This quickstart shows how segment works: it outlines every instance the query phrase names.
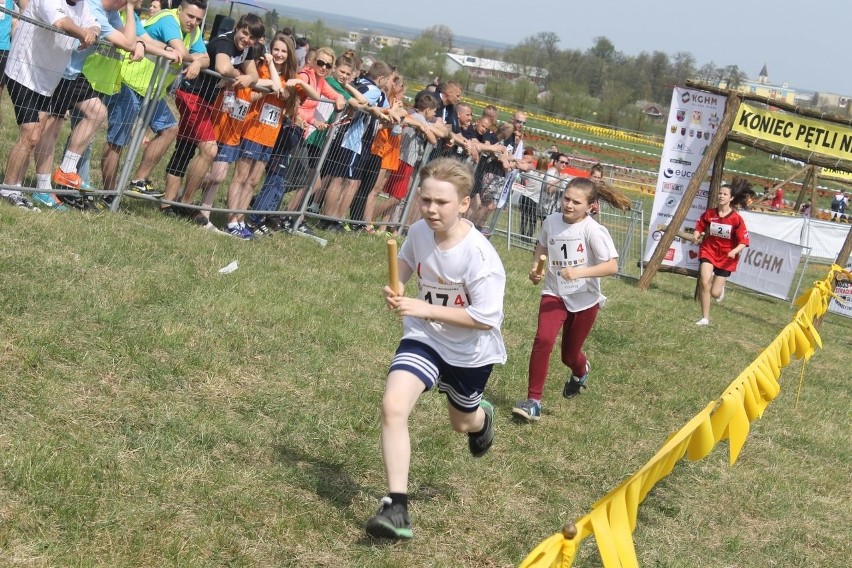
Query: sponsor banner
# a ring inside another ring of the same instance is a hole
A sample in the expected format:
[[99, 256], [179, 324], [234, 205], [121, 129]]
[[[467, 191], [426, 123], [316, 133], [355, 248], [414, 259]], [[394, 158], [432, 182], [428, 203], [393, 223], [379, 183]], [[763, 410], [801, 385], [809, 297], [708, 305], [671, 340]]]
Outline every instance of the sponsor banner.
[[754, 232], [765, 235], [771, 235], [775, 238], [792, 244], [803, 245], [808, 244], [803, 240], [804, 230], [804, 226], [807, 220], [803, 217], [794, 217], [758, 212], [742, 210], [738, 212], [745, 222], [750, 234]]
[[750, 233], [755, 232], [766, 235], [771, 235], [775, 238], [810, 248], [810, 257], [831, 261], [835, 260], [845, 241], [847, 235], [850, 230], [850, 225], [801, 217], [794, 217], [747, 211], [739, 211], [745, 221]]
[[821, 121], [779, 111], [774, 111], [745, 103], [741, 103], [732, 130], [761, 140], [837, 158], [845, 160], [852, 160], [852, 128], [838, 124]]
[[757, 233], [749, 230], [750, 245], [741, 252], [737, 269], [729, 278], [730, 281], [740, 286], [771, 296], [786, 300], [802, 254], [803, 247]]
[[[645, 252], [645, 261], [650, 258], [681, 201], [686, 188], [698, 167], [712, 139], [716, 133], [725, 109], [726, 97], [697, 90], [678, 87], [674, 89], [668, 119], [668, 123], [659, 170], [654, 201], [650, 217], [648, 245]], [[663, 265], [698, 270], [697, 251], [698, 247], [677, 237], [664, 257]], [[709, 184], [703, 182], [680, 230], [691, 233], [699, 217], [706, 209]]]
[[852, 173], [829, 168], [822, 167], [820, 170], [819, 176], [824, 177], [848, 181], [852, 181]]
[[[844, 276], [839, 277], [835, 290], [835, 294], [841, 299], [832, 298], [829, 304], [828, 311], [833, 313], [852, 318], [852, 281]], [[852, 259], [850, 259], [846, 266], [846, 271], [852, 271]]]

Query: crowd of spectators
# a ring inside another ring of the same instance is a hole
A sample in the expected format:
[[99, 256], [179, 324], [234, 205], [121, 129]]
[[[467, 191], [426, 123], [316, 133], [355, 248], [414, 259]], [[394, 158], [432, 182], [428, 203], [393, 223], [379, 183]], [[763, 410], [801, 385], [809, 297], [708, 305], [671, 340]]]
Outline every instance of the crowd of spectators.
[[[488, 106], [476, 117], [457, 81], [436, 82], [407, 100], [405, 80], [397, 70], [381, 60], [365, 64], [352, 50], [338, 55], [331, 47], [313, 47], [306, 38], [293, 38], [288, 28], [274, 34], [257, 14], [246, 14], [226, 30], [205, 42], [201, 36], [207, 0], [184, 0], [170, 8], [168, 1], [153, 0], [144, 11], [141, 0], [16, 0], [6, 0], [0, 32], [9, 41], [3, 59], [2, 79], [18, 125], [18, 138], [7, 154], [1, 200], [26, 209], [104, 208], [120, 189], [156, 202], [164, 215], [192, 219], [199, 226], [249, 240], [280, 230], [313, 233], [303, 214], [308, 209], [320, 228], [332, 232], [363, 230], [375, 235], [416, 220], [417, 208], [405, 208], [414, 193], [419, 165], [442, 155], [475, 164], [476, 173], [469, 219], [486, 234], [492, 213], [504, 205], [511, 189], [520, 191], [521, 233], [532, 238], [538, 221], [552, 210], [571, 173], [564, 155], [556, 151], [539, 152], [525, 144], [526, 113], [519, 111], [501, 124], [496, 107]], [[225, 199], [228, 218], [218, 226], [210, 219], [220, 185], [230, 178]], [[95, 191], [89, 178], [89, 157], [99, 158], [103, 193]], [[58, 160], [55, 151], [65, 119], [71, 118], [70, 136]], [[146, 135], [137, 157], [127, 154], [133, 139]], [[119, 170], [127, 160], [134, 161], [122, 189]], [[35, 161], [35, 186], [25, 184], [31, 161]], [[97, 133], [104, 128], [103, 147], [91, 149]], [[168, 153], [162, 179], [154, 175]]]

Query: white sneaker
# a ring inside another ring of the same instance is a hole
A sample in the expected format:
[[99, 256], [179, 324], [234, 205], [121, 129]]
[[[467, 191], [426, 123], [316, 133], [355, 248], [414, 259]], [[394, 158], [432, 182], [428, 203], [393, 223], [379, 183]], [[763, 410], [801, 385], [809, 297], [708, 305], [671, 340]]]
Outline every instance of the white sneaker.
[[714, 300], [718, 303], [721, 303], [725, 297], [725, 289], [723, 286], [723, 290], [721, 292], [720, 296]]
[[701, 318], [700, 320], [696, 322], [696, 325], [699, 326], [708, 326], [709, 324], [710, 323], [708, 318]]
[[40, 209], [27, 199], [23, 195], [20, 191], [11, 191], [4, 195], [0, 196], [4, 200], [13, 205], [19, 208], [35, 212], [40, 212]]

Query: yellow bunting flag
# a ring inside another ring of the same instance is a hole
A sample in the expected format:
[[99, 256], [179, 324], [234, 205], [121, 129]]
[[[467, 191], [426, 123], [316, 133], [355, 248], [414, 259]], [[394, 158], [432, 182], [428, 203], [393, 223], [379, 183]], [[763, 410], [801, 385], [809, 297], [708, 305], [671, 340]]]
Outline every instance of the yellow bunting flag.
[[727, 388], [719, 399], [710, 403], [681, 429], [670, 436], [659, 450], [645, 465], [592, 506], [592, 510], [573, 525], [576, 531], [555, 534], [541, 542], [521, 563], [521, 568], [570, 568], [580, 542], [589, 536], [594, 535], [604, 568], [622, 568], [639, 567], [632, 535], [636, 525], [639, 505], [654, 486], [672, 472], [677, 462], [684, 457], [693, 461], [706, 457], [719, 441], [729, 439], [729, 461], [733, 466], [744, 447], [752, 422], [761, 417], [768, 404], [777, 397], [780, 391], [779, 377], [793, 357], [807, 361], [817, 348], [822, 346], [822, 340], [813, 323], [827, 311], [835, 276], [844, 270], [835, 265], [824, 280], [815, 283], [812, 289], [801, 295], [794, 303], [800, 308], [793, 319], [770, 344]]

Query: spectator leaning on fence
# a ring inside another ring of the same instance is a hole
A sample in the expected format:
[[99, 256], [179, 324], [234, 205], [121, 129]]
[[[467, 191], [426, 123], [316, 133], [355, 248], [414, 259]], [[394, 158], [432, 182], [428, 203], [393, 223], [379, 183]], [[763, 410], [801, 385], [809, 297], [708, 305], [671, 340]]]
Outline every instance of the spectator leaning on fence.
[[567, 183], [568, 174], [561, 171], [569, 166], [569, 159], [567, 155], [557, 151], [552, 157], [552, 162], [546, 173], [542, 197], [539, 203], [539, 215], [542, 219], [554, 211], [558, 210], [561, 197]]
[[[540, 205], [543, 195], [548, 196], [544, 183], [549, 162], [549, 158], [545, 155], [538, 158], [535, 162], [535, 168], [529, 171], [528, 176], [521, 178], [520, 182], [524, 185], [524, 189], [519, 198], [518, 207], [520, 214], [520, 234], [531, 239], [535, 231], [540, 213]], [[533, 155], [529, 154], [525, 156], [525, 160], [531, 160], [535, 159]]]
[[[300, 100], [299, 91], [318, 98], [318, 94], [296, 76], [295, 47], [291, 37], [277, 33], [270, 45], [270, 51], [258, 65], [259, 78], [258, 86], [269, 88], [269, 94], [255, 93], [243, 133], [239, 159], [236, 166], [229, 191], [229, 202], [233, 192], [238, 198], [238, 209], [246, 209], [249, 205], [254, 188], [264, 176], [265, 168], [284, 122], [292, 120], [296, 115]], [[262, 224], [256, 224], [253, 229], [254, 236], [270, 234], [270, 229]]]
[[[260, 74], [259, 86], [271, 89], [272, 93], [267, 95], [256, 93], [246, 121], [238, 160], [229, 190], [228, 205], [229, 209], [246, 209], [252, 197], [253, 188], [262, 178], [285, 114], [289, 118], [295, 117], [300, 100], [300, 94], [317, 99], [320, 95], [299, 76], [295, 76], [296, 63], [292, 40], [282, 34], [273, 41], [273, 53], [257, 64]], [[239, 222], [241, 227], [245, 226], [243, 214], [229, 214], [228, 232], [232, 231], [232, 222]], [[269, 234], [269, 229], [258, 225], [254, 234], [260, 236]], [[278, 65], [284, 70], [279, 77]]]
[[[252, 86], [237, 86], [237, 84], [228, 82], [219, 91], [214, 103], [213, 126], [217, 152], [209, 170], [206, 174], [202, 184], [204, 190], [201, 202], [201, 207], [209, 207], [213, 205], [220, 185], [226, 178], [231, 164], [236, 162], [239, 156], [242, 135], [254, 92]], [[226, 232], [232, 236], [245, 239], [252, 239], [252, 234], [236, 213], [229, 213]], [[196, 222], [206, 227], [210, 224], [204, 211], [195, 215]], [[259, 60], [255, 54], [263, 54], [263, 46], [257, 45], [252, 48], [253, 60], [256, 67]], [[237, 209], [235, 200], [229, 192], [226, 205], [228, 209]]]
[[[206, 0], [185, 0], [178, 8], [159, 11], [145, 22], [144, 30], [136, 30], [144, 43], [149, 55], [163, 55], [177, 65], [186, 64], [183, 72], [186, 79], [195, 79], [202, 70], [208, 67], [209, 61], [200, 26], [205, 17]], [[135, 120], [141, 111], [143, 99], [154, 76], [155, 64], [147, 59], [137, 62], [130, 62], [129, 57], [124, 59], [122, 66], [120, 91], [104, 99], [108, 110], [108, 129], [102, 157], [104, 189], [114, 191], [116, 182], [121, 151], [131, 140]], [[160, 88], [155, 108], [148, 124], [155, 134], [144, 148], [142, 158], [131, 180], [130, 190], [157, 198], [164, 193], [155, 188], [150, 179], [153, 169], [161, 160], [177, 135], [178, 124], [165, 99], [168, 87], [177, 76], [177, 68], [171, 66]]]
[[[201, 72], [194, 80], [184, 80], [176, 92], [175, 103], [181, 115], [179, 125], [177, 146], [167, 166], [166, 188], [164, 199], [172, 201], [176, 199], [180, 190], [180, 179], [186, 174], [186, 186], [181, 202], [192, 203], [194, 195], [209, 170], [218, 150], [212, 123], [214, 103], [219, 92], [220, 77]], [[258, 79], [254, 62], [249, 56], [251, 47], [263, 36], [265, 31], [262, 19], [253, 13], [241, 16], [235, 29], [210, 40], [206, 46], [212, 69], [223, 78], [232, 80], [231, 85], [235, 88], [253, 86]], [[198, 156], [192, 159], [196, 145], [199, 151]], [[166, 206], [164, 213], [175, 212]]]
[[[52, 189], [51, 181], [57, 185], [79, 190], [87, 189], [77, 171], [77, 165], [82, 155], [107, 117], [106, 107], [82, 71], [86, 58], [94, 51], [94, 47], [73, 52], [60, 82], [51, 97], [49, 105], [49, 116], [45, 118], [41, 137], [35, 149], [37, 188], [43, 192], [32, 195], [35, 201], [46, 206], [59, 205], [49, 193]], [[132, 1], [120, 0], [85, 0], [91, 13], [95, 16], [100, 27], [99, 39], [107, 41], [117, 48], [130, 52], [132, 61], [140, 61], [145, 55], [144, 43], [137, 39], [135, 14]], [[73, 129], [66, 151], [58, 168], [53, 168], [56, 143], [66, 114], [74, 109], [83, 116]], [[119, 9], [124, 5], [126, 22], [122, 21]], [[117, 66], [113, 69], [114, 76], [118, 76], [119, 70]]]
[[[388, 214], [403, 200], [408, 196], [412, 177], [416, 166], [420, 163], [423, 158], [427, 142], [433, 145], [437, 143], [437, 139], [429, 124], [434, 117], [437, 106], [437, 97], [430, 92], [418, 94], [415, 104], [414, 110], [406, 120], [406, 125], [401, 136], [401, 142], [398, 168], [389, 174], [387, 181], [383, 190], [389, 196], [385, 204], [378, 207], [375, 214], [375, 220], [387, 219]], [[368, 227], [368, 233], [372, 230]]]
[[[307, 159], [307, 164], [305, 176], [307, 181], [319, 165], [319, 158], [328, 132], [328, 128], [339, 115], [338, 102], [335, 98], [335, 102], [323, 101], [318, 103], [314, 112], [314, 121], [305, 131], [306, 138], [303, 149]], [[333, 71], [325, 79], [327, 84], [347, 101], [354, 96], [360, 96], [349, 83], [356, 66], [354, 59], [350, 56], [342, 55], [337, 58]], [[307, 187], [301, 187], [294, 192], [287, 205], [287, 211], [299, 211], [306, 194]], [[316, 202], [322, 198], [320, 189], [322, 185], [322, 178], [318, 175], [312, 196]], [[288, 217], [283, 219], [281, 226], [287, 232], [293, 228], [292, 218]], [[303, 232], [312, 232], [305, 224], [301, 224], [297, 229]], [[263, 187], [267, 188], [267, 181], [271, 182], [276, 181], [268, 174]], [[283, 177], [280, 182], [280, 191], [283, 196], [284, 188]], [[330, 163], [333, 159], [330, 152], [324, 163]], [[281, 203], [279, 197], [274, 203]], [[310, 99], [302, 104], [310, 104]]]
[[513, 135], [515, 127], [513, 123], [503, 123], [498, 127], [496, 135], [498, 142], [495, 146], [502, 145], [503, 149], [496, 149], [485, 159], [481, 159], [476, 171], [476, 180], [471, 207], [468, 211], [468, 217], [479, 230], [483, 230], [488, 217], [496, 208], [506, 177], [507, 173], [517, 165], [516, 159], [512, 157], [513, 148], [509, 147], [510, 140], [515, 140]]
[[[433, 126], [437, 136], [448, 143], [455, 142], [467, 146], [465, 139], [460, 134], [460, 126], [456, 109], [456, 105], [461, 101], [462, 91], [461, 85], [456, 81], [450, 80], [440, 84], [434, 92], [427, 89], [421, 92], [429, 92], [435, 95], [439, 104]], [[431, 159], [437, 158], [444, 150], [440, 143], [432, 150]]]
[[[356, 80], [355, 86], [367, 101], [370, 108], [367, 113], [357, 113], [344, 135], [339, 155], [345, 170], [342, 177], [334, 177], [328, 187], [323, 205], [323, 214], [339, 219], [348, 218], [350, 206], [364, 173], [361, 162], [361, 156], [363, 148], [363, 139], [365, 132], [371, 132], [374, 126], [375, 114], [369, 114], [377, 109], [389, 108], [386, 92], [395, 75], [391, 67], [383, 61], [375, 61], [366, 75]], [[330, 230], [342, 230], [342, 225], [331, 225]], [[369, 154], [368, 148], [364, 154]]]
[[[139, 72], [152, 62], [145, 59], [135, 60], [132, 53], [128, 52], [122, 57], [113, 49], [98, 51], [89, 55], [83, 64], [82, 73], [107, 106], [108, 136], [116, 126], [116, 117], [110, 116], [109, 101], [112, 96], [120, 93], [122, 84], [122, 76], [129, 63], [133, 63], [133, 72]], [[143, 0], [133, 0], [134, 15], [138, 40], [144, 44], [145, 53], [150, 56], [163, 57], [170, 61], [180, 63], [181, 59], [179, 54], [171, 50], [166, 50], [166, 44], [153, 40], [147, 33], [138, 15]], [[110, 170], [110, 164], [113, 170], [117, 169], [118, 154], [111, 165], [109, 159], [104, 160], [103, 151], [101, 165], [103, 177], [104, 189], [111, 191], [115, 189], [115, 172]], [[83, 187], [89, 187], [89, 165], [92, 147], [90, 142], [77, 164], [77, 171], [81, 178]], [[71, 121], [72, 135], [68, 137], [63, 153], [67, 150], [73, 140], [73, 131], [84, 118], [84, 114], [74, 107], [71, 112]], [[67, 196], [63, 199], [74, 206], [87, 208], [96, 203], [82, 197]], [[126, 118], [129, 122], [128, 130], [137, 117], [139, 108]], [[112, 197], [105, 197], [107, 202]], [[171, 121], [176, 125], [173, 116]], [[150, 74], [146, 84], [150, 81]]]
[[462, 134], [471, 141], [471, 145], [476, 151], [477, 158], [476, 163], [480, 163], [479, 162], [483, 153], [501, 152], [505, 151], [505, 147], [499, 144], [496, 136], [491, 129], [493, 123], [492, 119], [483, 114], [472, 126], [473, 130], [472, 137], [469, 130]]
[[[0, 97], [2, 97], [2, 89], [5, 83], [5, 69], [8, 58], [13, 28], [16, 24], [17, 20], [13, 19], [12, 15], [4, 12], [0, 12]], [[16, 4], [11, 0], [3, 0], [3, 4], [4, 8], [10, 11], [16, 11]], [[0, 121], [2, 121], [2, 115], [0, 115]]]
[[299, 37], [295, 43], [296, 47], [295, 54], [297, 62], [297, 70], [299, 70], [306, 65], [307, 54], [310, 48], [310, 44], [306, 37]]
[[[293, 154], [297, 153], [307, 132], [311, 129], [325, 130], [327, 123], [316, 112], [317, 106], [321, 97], [334, 101], [334, 106], [338, 111], [345, 107], [345, 98], [326, 83], [326, 79], [334, 63], [335, 54], [331, 48], [324, 47], [319, 49], [313, 61], [298, 71], [297, 79], [301, 82], [297, 91], [302, 100], [292, 124], [282, 130], [273, 149], [273, 154], [266, 168], [266, 178], [261, 189], [254, 202], [254, 210], [279, 210], [285, 191], [285, 173], [288, 173], [288, 163], [294, 165], [301, 175], [305, 174], [305, 166], [292, 158]], [[300, 191], [295, 194], [290, 202], [291, 208], [300, 207], [304, 193]], [[291, 182], [294, 176], [288, 176]], [[281, 228], [289, 229], [288, 225]]]
[[[55, 26], [69, 36], [57, 36], [57, 32], [22, 20], [13, 39], [5, 72], [7, 88], [14, 106], [16, 121], [20, 128], [19, 135], [8, 156], [4, 178], [4, 185], [21, 185], [35, 147], [41, 136], [43, 125], [42, 119], [46, 117], [51, 96], [58, 84], [74, 49], [91, 47], [96, 41], [101, 28], [84, 1], [60, 0], [31, 0], [24, 11], [23, 16], [41, 23]], [[21, 191], [0, 189], [0, 196], [17, 206], [28, 209], [35, 209], [31, 202], [23, 197]]]
[[454, 140], [445, 153], [448, 157], [453, 157], [462, 161], [470, 161], [476, 164], [479, 160], [479, 153], [476, 141], [478, 134], [476, 127], [473, 122], [472, 108], [466, 103], [460, 102], [456, 104], [456, 110], [459, 126], [459, 135], [466, 142], [459, 144]]
[[[369, 150], [373, 156], [371, 163], [374, 169], [378, 164], [378, 171], [368, 179], [366, 174], [362, 182], [361, 193], [366, 195], [362, 219], [367, 222], [366, 228], [370, 228], [376, 214], [376, 201], [382, 193], [389, 174], [397, 170], [399, 165], [399, 161], [402, 125], [394, 123], [394, 125], [386, 124], [377, 133], [374, 137]], [[405, 89], [405, 83], [402, 76], [397, 74], [389, 87], [388, 100], [391, 107], [401, 107], [404, 101]], [[413, 123], [416, 128], [420, 128], [420, 122]], [[408, 120], [407, 112], [402, 121]]]

